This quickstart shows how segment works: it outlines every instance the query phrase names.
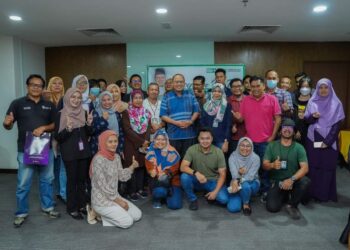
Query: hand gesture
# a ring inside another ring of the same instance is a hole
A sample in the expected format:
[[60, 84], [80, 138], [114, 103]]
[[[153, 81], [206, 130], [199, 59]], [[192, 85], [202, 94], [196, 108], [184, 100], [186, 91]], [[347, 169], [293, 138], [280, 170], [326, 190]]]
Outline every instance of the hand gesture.
[[238, 172], [239, 172], [240, 175], [244, 175], [246, 172], [246, 168], [244, 167], [240, 167]]
[[222, 146], [221, 148], [223, 152], [223, 153], [227, 153], [228, 151], [228, 143], [229, 142], [225, 141]]
[[150, 172], [150, 176], [153, 178], [155, 178], [157, 175], [157, 171], [154, 169], [153, 168]]
[[195, 176], [200, 183], [203, 184], [207, 182], [207, 178], [202, 174], [200, 172], [196, 172], [195, 175]]
[[93, 121], [93, 113], [92, 115], [93, 111], [91, 110], [92, 111], [88, 114], [87, 119], [87, 125], [90, 126], [91, 126], [91, 125]]
[[302, 120], [303, 118], [304, 120], [305, 113], [303, 112], [298, 112], [298, 118]]
[[110, 119], [109, 118], [109, 116], [108, 112], [103, 111], [102, 113], [102, 117], [106, 120]]
[[236, 124], [233, 124], [232, 129], [232, 133], [234, 134], [238, 131], [237, 128]]
[[69, 116], [67, 116], [67, 128], [70, 132], [73, 128], [73, 123]]
[[95, 102], [96, 100], [96, 96], [95, 96], [91, 94], [90, 93], [89, 98], [92, 102]]
[[295, 139], [300, 140], [301, 139], [301, 135], [300, 131], [297, 131], [295, 135]]
[[37, 137], [39, 137], [45, 132], [45, 128], [46, 127], [42, 126], [37, 128], [33, 131], [33, 135]]
[[242, 117], [240, 113], [240, 112], [231, 111], [231, 113], [232, 113], [234, 118], [239, 121], [243, 118]]
[[51, 96], [51, 91], [47, 90], [43, 90], [42, 95], [45, 100], [50, 100]]
[[279, 155], [277, 158], [273, 163], [273, 168], [277, 170], [281, 168], [281, 163]]
[[5, 118], [4, 122], [3, 122], [5, 126], [10, 126], [12, 125], [14, 121], [14, 117], [12, 112], [10, 112], [10, 114], [5, 116]]
[[238, 182], [239, 181], [235, 180], [231, 182], [231, 185], [232, 193], [237, 193], [239, 191], [239, 187]]
[[144, 141], [143, 145], [142, 143], [142, 149], [143, 147], [146, 151], [146, 149], [149, 145], [149, 141], [145, 140], [147, 141]]
[[313, 117], [317, 119], [320, 118], [320, 113], [318, 112], [316, 112], [312, 114]]
[[132, 164], [131, 165], [133, 169], [140, 167], [139, 166], [138, 160], [137, 162], [134, 155], [133, 154], [132, 160]]
[[283, 112], [284, 111], [288, 111], [290, 109], [288, 103], [285, 101], [282, 105]]

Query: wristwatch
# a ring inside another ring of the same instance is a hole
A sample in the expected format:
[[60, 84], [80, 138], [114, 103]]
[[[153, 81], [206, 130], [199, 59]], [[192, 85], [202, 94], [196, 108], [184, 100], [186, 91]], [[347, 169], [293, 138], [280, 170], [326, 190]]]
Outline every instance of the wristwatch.
[[296, 177], [293, 175], [291, 178], [291, 179], [294, 183], [296, 181]]

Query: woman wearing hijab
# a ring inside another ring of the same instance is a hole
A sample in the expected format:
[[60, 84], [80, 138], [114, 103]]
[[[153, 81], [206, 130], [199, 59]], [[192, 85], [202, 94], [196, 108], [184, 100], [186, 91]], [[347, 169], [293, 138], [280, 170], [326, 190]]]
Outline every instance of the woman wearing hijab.
[[146, 149], [149, 146], [151, 122], [150, 124], [151, 115], [149, 111], [142, 106], [143, 102], [143, 93], [139, 90], [135, 90], [130, 93], [131, 99], [129, 109], [124, 111], [122, 114], [122, 122], [125, 135], [125, 140], [124, 153], [125, 163], [127, 166], [131, 164], [133, 156], [139, 162], [140, 166], [134, 173], [131, 179], [128, 184], [128, 191], [131, 201], [137, 201], [139, 197], [143, 198], [147, 198], [147, 192], [144, 191], [144, 180], [145, 170], [144, 166]]
[[153, 142], [149, 148], [145, 158], [146, 169], [151, 177], [150, 185], [152, 190], [153, 202], [153, 208], [161, 208], [161, 200], [164, 199], [169, 209], [178, 209], [182, 208], [182, 195], [180, 185], [179, 171], [180, 163], [180, 157], [175, 148], [170, 145], [168, 135], [162, 128], [155, 133]]
[[121, 116], [115, 109], [113, 106], [113, 98], [112, 94], [108, 91], [103, 91], [99, 96], [99, 101], [96, 109], [92, 112], [93, 116], [93, 134], [90, 140], [91, 149], [93, 155], [97, 153], [98, 149], [98, 136], [104, 131], [109, 129], [115, 131], [119, 135], [117, 153], [119, 154], [123, 153], [124, 139], [124, 135], [122, 127]]
[[313, 94], [308, 103], [306, 108], [305, 117], [306, 121], [310, 124], [308, 128], [306, 144], [306, 148], [309, 164], [309, 173], [308, 175], [311, 180], [309, 192], [310, 197], [318, 201], [326, 202], [330, 200], [337, 201], [336, 182], [336, 168], [339, 151], [338, 142], [338, 134], [341, 122], [345, 117], [342, 104], [336, 95], [332, 86], [332, 82], [327, 77], [319, 80], [316, 86], [316, 90]]
[[[66, 197], [66, 182], [67, 184], [66, 170], [58, 146], [57, 141], [53, 139], [52, 143], [52, 147], [54, 152], [55, 157], [54, 162], [54, 174], [55, 178], [54, 182], [56, 197], [64, 203], [66, 203], [67, 198]], [[64, 95], [64, 84], [62, 78], [57, 76], [55, 76], [51, 78], [50, 77], [47, 89], [48, 95], [48, 100], [52, 102], [55, 106], [57, 110], [61, 110], [63, 104], [62, 99]]]
[[131, 176], [134, 171], [139, 165], [133, 157], [132, 162], [128, 168], [123, 169], [120, 157], [116, 152], [118, 145], [118, 134], [112, 130], [105, 130], [99, 137], [99, 151], [94, 157], [91, 163], [90, 169], [92, 184], [92, 193], [91, 198], [92, 208], [101, 216], [102, 220], [103, 226], [115, 226], [123, 228], [128, 228], [136, 221], [140, 220], [142, 213], [136, 206], [129, 201], [121, 197], [118, 191], [118, 181], [126, 181], [131, 178]]
[[214, 145], [222, 149], [225, 154], [228, 150], [228, 142], [231, 135], [232, 121], [231, 107], [228, 103], [226, 99], [226, 93], [225, 95], [224, 85], [218, 83], [213, 86], [211, 95], [207, 102], [203, 106], [201, 113], [200, 120], [200, 125], [203, 127], [211, 127], [213, 132], [214, 138]]
[[121, 90], [119, 86], [115, 84], [111, 84], [107, 86], [107, 91], [111, 93], [113, 97], [113, 108], [114, 108], [116, 112], [121, 113], [128, 108], [128, 104], [126, 102], [122, 101], [122, 95]]
[[82, 94], [82, 105], [83, 109], [89, 112], [91, 103], [91, 100], [89, 96], [89, 83], [88, 78], [84, 75], [78, 75], [73, 79], [72, 84], [72, 88], [78, 88], [79, 90]]
[[233, 213], [241, 211], [242, 205], [243, 203], [243, 215], [251, 215], [250, 199], [252, 195], [256, 194], [259, 190], [260, 184], [258, 176], [258, 172], [260, 165], [260, 159], [258, 155], [253, 152], [253, 143], [250, 138], [246, 137], [242, 137], [239, 141], [236, 150], [230, 155], [229, 160], [229, 166], [232, 177], [231, 185], [228, 190], [230, 194], [229, 201], [227, 207], [229, 211]]
[[85, 184], [87, 177], [89, 162], [91, 155], [90, 146], [87, 139], [92, 132], [92, 124], [93, 120], [92, 113], [87, 113], [82, 106], [82, 95], [80, 90], [76, 88], [69, 88], [66, 93], [63, 100], [64, 104], [63, 108], [57, 115], [55, 123], [55, 138], [59, 144], [63, 160], [66, 167], [67, 177], [67, 212], [75, 219], [83, 219], [83, 215], [81, 213], [84, 209], [86, 205], [85, 196]]

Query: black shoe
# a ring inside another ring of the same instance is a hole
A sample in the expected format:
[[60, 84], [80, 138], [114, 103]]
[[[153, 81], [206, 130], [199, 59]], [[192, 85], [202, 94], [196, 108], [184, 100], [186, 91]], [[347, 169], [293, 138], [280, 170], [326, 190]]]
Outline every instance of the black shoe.
[[250, 216], [252, 212], [251, 208], [249, 207], [245, 208], [243, 208], [243, 214], [246, 216]]
[[296, 220], [300, 219], [301, 215], [298, 209], [299, 208], [296, 208], [290, 205], [287, 205], [286, 208], [286, 210], [289, 215], [292, 219]]
[[198, 201], [196, 200], [192, 201], [191, 201], [189, 205], [189, 209], [195, 211], [193, 210], [198, 210]]
[[66, 200], [60, 195], [56, 195], [56, 198], [62, 202], [62, 203], [66, 205]]
[[129, 198], [130, 200], [135, 202], [139, 200], [139, 196], [138, 195], [134, 193], [134, 194], [129, 195]]
[[74, 219], [79, 220], [83, 220], [84, 219], [83, 215], [79, 212], [75, 211], [76, 212], [72, 212], [68, 214]]
[[140, 198], [144, 199], [148, 197], [148, 193], [145, 191], [141, 190], [136, 193]]
[[79, 212], [84, 215], [86, 216], [87, 215], [87, 211], [86, 208], [83, 208], [79, 209]]

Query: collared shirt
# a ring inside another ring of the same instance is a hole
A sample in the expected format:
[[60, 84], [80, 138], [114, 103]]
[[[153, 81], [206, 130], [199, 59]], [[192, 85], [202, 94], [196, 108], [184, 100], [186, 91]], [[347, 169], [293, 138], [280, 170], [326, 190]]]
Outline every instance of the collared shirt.
[[281, 109], [282, 111], [282, 104], [286, 102], [287, 103], [290, 110], [292, 110], [294, 109], [293, 105], [293, 101], [290, 93], [289, 92], [284, 90], [277, 87], [276, 87], [274, 91], [275, 92], [269, 93], [268, 91], [268, 94], [274, 95], [278, 100]]
[[219, 171], [218, 173], [219, 168], [226, 168], [226, 164], [224, 155], [221, 149], [213, 145], [210, 146], [209, 152], [204, 153], [200, 144], [195, 144], [190, 147], [187, 151], [185, 155], [184, 160], [185, 160], [191, 163], [191, 168], [203, 174], [207, 179], [212, 180], [217, 180], [219, 176]]
[[18, 132], [17, 146], [18, 152], [24, 152], [24, 148], [26, 133], [28, 131], [33, 132], [37, 128], [41, 126], [48, 125], [54, 122], [56, 111], [54, 104], [41, 98], [37, 104], [27, 96], [17, 99], [12, 102], [9, 107], [6, 114], [10, 114], [12, 111], [14, 118], [15, 123], [17, 120]]
[[[177, 95], [174, 90], [170, 92], [165, 95], [162, 100], [160, 112], [160, 117], [166, 116], [176, 121], [187, 121], [191, 120], [193, 113], [199, 112], [199, 105], [194, 95], [188, 90], [184, 90], [181, 95]], [[194, 126], [192, 125], [184, 129], [176, 126], [172, 124], [167, 124], [167, 131], [170, 139], [174, 140], [183, 139], [188, 139], [196, 137]]]
[[274, 115], [281, 115], [281, 110], [277, 99], [274, 95], [265, 94], [258, 100], [252, 96], [246, 96], [243, 100], [240, 107], [240, 112], [243, 118], [245, 123], [245, 127], [247, 131], [247, 136], [252, 139], [252, 141], [257, 143], [266, 142], [268, 138], [272, 135], [274, 126]]
[[[232, 135], [232, 140], [238, 140], [244, 136], [245, 136], [246, 132], [246, 130], [244, 122], [240, 123], [233, 117], [233, 123], [237, 125], [236, 126], [237, 132]], [[245, 95], [242, 95], [240, 100], [238, 100], [236, 96], [233, 95], [228, 98], [228, 101], [231, 105], [232, 111], [236, 112], [240, 112], [240, 107], [242, 102], [245, 97]]]

